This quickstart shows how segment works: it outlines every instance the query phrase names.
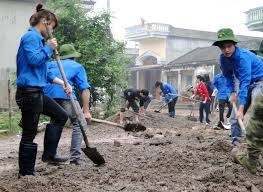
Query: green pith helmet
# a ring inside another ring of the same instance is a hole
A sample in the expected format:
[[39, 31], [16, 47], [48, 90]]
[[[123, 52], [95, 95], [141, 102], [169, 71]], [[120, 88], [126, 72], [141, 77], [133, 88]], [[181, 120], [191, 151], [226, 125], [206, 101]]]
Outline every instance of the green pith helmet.
[[82, 55], [78, 52], [76, 50], [72, 44], [65, 44], [61, 46], [60, 49], [60, 58], [62, 59], [73, 58], [77, 58], [81, 56]]
[[238, 43], [239, 42], [234, 35], [233, 30], [229, 28], [222, 28], [224, 29], [220, 29], [217, 33], [217, 42], [216, 40], [213, 44], [213, 46], [219, 46], [222, 42], [227, 41], [232, 41], [236, 43]]

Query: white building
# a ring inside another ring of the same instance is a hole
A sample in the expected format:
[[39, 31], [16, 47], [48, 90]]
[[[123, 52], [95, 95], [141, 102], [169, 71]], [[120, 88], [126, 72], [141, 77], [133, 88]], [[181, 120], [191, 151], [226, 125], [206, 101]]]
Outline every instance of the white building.
[[[208, 73], [212, 79], [215, 72], [219, 70], [216, 67], [218, 63], [219, 50], [215, 47], [211, 47], [212, 43], [216, 40], [216, 33], [214, 32], [193, 30], [188, 29], [176, 28], [168, 24], [154, 23], [150, 23], [146, 24], [128, 27], [126, 30], [126, 40], [134, 41], [138, 44], [139, 54], [134, 64], [130, 69], [131, 73], [129, 85], [138, 89], [145, 88], [151, 90], [153, 93], [153, 87], [156, 81], [159, 80], [166, 81], [175, 85], [179, 92], [185, 88], [189, 84], [193, 84], [195, 80], [195, 75], [199, 73]], [[261, 38], [237, 35], [237, 37], [241, 42], [256, 41], [261, 42]]]

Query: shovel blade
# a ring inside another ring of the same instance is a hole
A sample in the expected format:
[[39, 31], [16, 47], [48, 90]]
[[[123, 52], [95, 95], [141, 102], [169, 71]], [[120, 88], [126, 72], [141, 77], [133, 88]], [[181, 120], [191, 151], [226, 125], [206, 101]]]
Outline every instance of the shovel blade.
[[146, 129], [147, 128], [143, 125], [139, 123], [129, 123], [125, 125], [124, 130], [127, 131], [137, 132], [141, 131], [145, 131]]
[[194, 121], [196, 122], [197, 120], [197, 118], [193, 116], [189, 116], [188, 115], [187, 120]]
[[224, 128], [224, 129], [229, 130], [231, 129], [231, 125], [226, 125], [222, 123], [222, 124]]
[[101, 165], [105, 163], [105, 161], [102, 155], [98, 152], [96, 148], [89, 148], [85, 147], [87, 148], [82, 148], [82, 150], [87, 157], [95, 164], [97, 165]]

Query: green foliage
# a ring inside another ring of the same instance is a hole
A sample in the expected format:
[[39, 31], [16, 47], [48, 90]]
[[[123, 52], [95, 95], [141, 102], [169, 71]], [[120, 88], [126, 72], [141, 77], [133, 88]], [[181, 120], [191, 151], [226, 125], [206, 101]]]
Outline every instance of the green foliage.
[[9, 130], [9, 113], [7, 112], [1, 112], [0, 115], [0, 130], [8, 130], [10, 134], [14, 133], [18, 133], [21, 129], [18, 125], [21, 118], [21, 116], [20, 112], [14, 112], [12, 113], [11, 122], [11, 130]]
[[125, 43], [117, 41], [113, 39], [110, 28], [111, 20], [111, 15], [105, 12], [88, 16], [87, 12], [81, 5], [79, 0], [48, 0], [48, 5], [50, 9], [55, 11], [56, 15], [58, 16], [59, 24], [58, 28], [55, 30], [54, 35], [57, 38], [60, 45], [67, 43], [73, 43], [78, 51], [83, 55], [78, 61], [84, 65], [89, 77], [89, 81], [93, 88], [92, 93], [93, 97], [103, 90], [104, 93], [103, 98], [107, 97], [107, 110], [110, 110], [116, 102], [117, 96], [115, 95], [119, 95], [121, 89], [127, 86], [127, 66], [130, 60], [124, 55]]

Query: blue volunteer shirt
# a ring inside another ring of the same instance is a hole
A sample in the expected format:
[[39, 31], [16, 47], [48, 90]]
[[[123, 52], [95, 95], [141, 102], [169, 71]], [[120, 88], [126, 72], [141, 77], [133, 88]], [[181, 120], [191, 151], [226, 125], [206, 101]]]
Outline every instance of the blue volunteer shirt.
[[51, 72], [47, 77], [47, 67], [46, 63], [50, 58], [53, 52], [53, 50], [49, 45], [45, 45], [45, 41], [42, 35], [35, 28], [31, 27], [21, 38], [20, 44], [17, 55], [17, 79], [16, 83], [18, 87], [42, 87], [46, 86], [47, 82], [48, 81], [52, 82], [55, 77]]
[[230, 96], [230, 91], [228, 87], [227, 86], [227, 81], [225, 77], [224, 77], [222, 73], [220, 73], [216, 75], [213, 80], [212, 83], [214, 86], [215, 87], [216, 87], [218, 91], [217, 98], [220, 100], [228, 100]]
[[175, 88], [170, 84], [164, 82], [161, 84], [163, 84], [162, 88], [162, 92], [164, 99], [165, 97], [165, 102], [169, 102], [170, 99], [174, 99], [177, 98], [177, 92]]
[[234, 77], [236, 77], [239, 81], [240, 82], [239, 87], [239, 101], [241, 105], [242, 105], [246, 104], [249, 85], [263, 77], [263, 63], [261, 59], [259, 58], [253, 53], [245, 49], [236, 46], [236, 50], [230, 58], [225, 57], [223, 53], [220, 56], [220, 62], [221, 66], [220, 66], [224, 76], [226, 77], [227, 81], [227, 86], [230, 90], [230, 92], [235, 92], [235, 84]]
[[[84, 68], [81, 64], [71, 59], [64, 59], [66, 60], [61, 60], [62, 65], [65, 72], [65, 74], [69, 84], [72, 86], [73, 90], [72, 94], [74, 99], [76, 99], [76, 96], [74, 90], [74, 85], [78, 85], [77, 86], [81, 92], [85, 89], [90, 89], [91, 87], [89, 83], [88, 84], [88, 79]], [[64, 99], [69, 99], [64, 90], [62, 86], [55, 84], [50, 84], [50, 83], [44, 88], [44, 92], [47, 96], [51, 98]], [[48, 63], [48, 73], [52, 73], [53, 74], [57, 77], [62, 79], [59, 69], [56, 62], [54, 61]]]

